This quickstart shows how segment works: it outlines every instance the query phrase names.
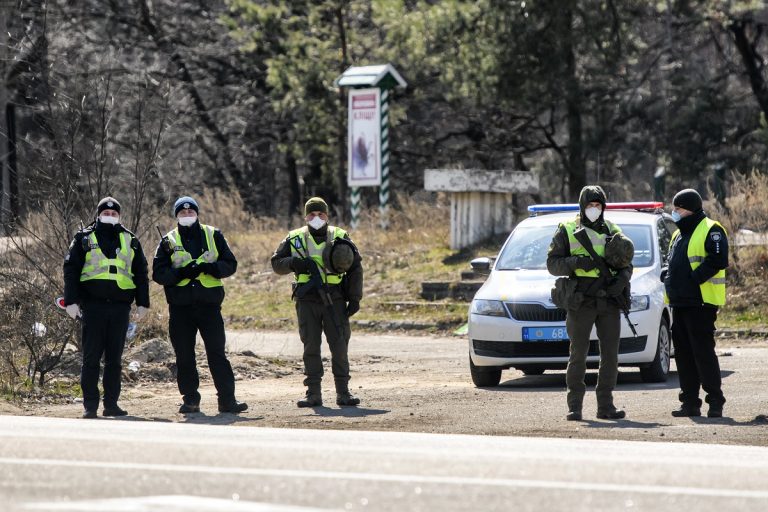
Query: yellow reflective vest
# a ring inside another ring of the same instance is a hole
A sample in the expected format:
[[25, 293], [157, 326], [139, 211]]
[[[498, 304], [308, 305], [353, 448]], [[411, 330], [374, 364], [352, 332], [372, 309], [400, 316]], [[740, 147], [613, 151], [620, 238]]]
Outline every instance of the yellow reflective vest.
[[[579, 225], [575, 219], [563, 224], [566, 230], [570, 247], [570, 254], [573, 256], [584, 256], [591, 257], [589, 253], [574, 235], [574, 232], [578, 229]], [[592, 244], [594, 250], [597, 255], [603, 257], [605, 253], [606, 235], [585, 227], [586, 232]], [[589, 271], [579, 269], [575, 270], [575, 275], [579, 277], [588, 277], [595, 278], [599, 277], [599, 270], [596, 268]], [[612, 222], [605, 220], [607, 226], [611, 235], [622, 231], [620, 228]]]
[[[183, 246], [178, 228], [175, 228], [166, 235], [171, 248], [171, 263], [173, 268], [180, 268], [188, 265], [194, 262], [199, 263], [212, 263], [218, 260], [218, 250], [216, 246], [214, 238], [215, 228], [209, 225], [199, 224], [204, 233], [207, 249], [197, 258], [193, 258], [191, 255]], [[202, 273], [194, 279], [198, 281], [206, 288], [220, 287], [224, 285], [221, 280], [208, 274]], [[186, 286], [193, 280], [187, 279], [183, 279], [175, 286]]]
[[133, 280], [132, 265], [134, 251], [131, 245], [131, 235], [124, 231], [119, 234], [120, 242], [120, 247], [114, 258], [107, 258], [99, 246], [95, 232], [91, 232], [87, 237], [89, 246], [80, 277], [80, 283], [92, 280], [113, 280], [120, 289], [126, 290], [135, 289], [136, 285]]
[[[710, 229], [717, 225], [725, 231], [725, 229], [721, 224], [707, 217], [705, 217], [697, 226], [692, 234], [688, 244], [687, 253], [689, 263], [692, 271], [696, 269], [707, 256], [705, 249], [705, 242]], [[726, 280], [725, 269], [721, 269], [715, 275], [705, 282], [700, 284], [700, 288], [703, 302], [710, 305], [720, 306], [724, 305], [726, 301]], [[670, 249], [680, 235], [680, 231], [678, 229], [673, 235], [670, 244]]]
[[[317, 265], [323, 282], [329, 284], [339, 284], [343, 278], [343, 274], [334, 274], [326, 271], [323, 260], [323, 251], [328, 243], [329, 243], [335, 238], [344, 238], [347, 233], [341, 228], [333, 226], [328, 226], [327, 231], [326, 240], [319, 244], [315, 243], [314, 239], [309, 233], [308, 226], [303, 227], [290, 231], [288, 236], [291, 247], [291, 255], [303, 258], [310, 257]], [[301, 284], [309, 282], [312, 274], [306, 273], [296, 275], [296, 283]]]

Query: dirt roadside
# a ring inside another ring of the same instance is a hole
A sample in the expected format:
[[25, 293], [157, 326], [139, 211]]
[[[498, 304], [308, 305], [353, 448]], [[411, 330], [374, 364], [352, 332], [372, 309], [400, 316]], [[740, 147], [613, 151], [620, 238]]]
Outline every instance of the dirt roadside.
[[[615, 404], [627, 410], [628, 418], [622, 421], [595, 420], [594, 372], [589, 372], [584, 422], [566, 422], [564, 371], [553, 371], [540, 376], [525, 376], [514, 370], [505, 371], [499, 388], [479, 389], [472, 385], [468, 370], [466, 338], [450, 337], [354, 334], [350, 349], [353, 392], [363, 400], [360, 408], [336, 407], [329, 360], [324, 381], [325, 407], [299, 410], [294, 403], [303, 393], [300, 341], [294, 332], [229, 332], [228, 344], [237, 379], [237, 398], [249, 402], [250, 410], [238, 416], [217, 413], [214, 389], [202, 353], [198, 359], [201, 372], [202, 413], [185, 416], [177, 413], [180, 398], [173, 378], [173, 358], [165, 343], [148, 344], [126, 351], [126, 366], [133, 361], [140, 363], [137, 371], [125, 369], [122, 405], [131, 415], [123, 420], [180, 422], [261, 427], [316, 428], [501, 435], [509, 435], [768, 445], [768, 340], [729, 339], [718, 342], [727, 400], [724, 419], [672, 418], [669, 412], [678, 405], [676, 373], [664, 384], [642, 384], [637, 369], [621, 369]], [[78, 418], [82, 411], [81, 404], [66, 397], [44, 401], [31, 399], [18, 403], [0, 402], [0, 413]]]

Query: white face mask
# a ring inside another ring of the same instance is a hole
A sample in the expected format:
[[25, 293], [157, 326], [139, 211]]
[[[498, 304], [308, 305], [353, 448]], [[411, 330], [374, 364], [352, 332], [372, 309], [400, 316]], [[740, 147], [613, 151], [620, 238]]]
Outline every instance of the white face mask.
[[590, 207], [585, 209], [585, 214], [588, 219], [592, 222], [595, 222], [600, 216], [602, 211], [600, 208], [596, 207]]
[[326, 223], [327, 222], [320, 217], [318, 216], [314, 216], [309, 222], [308, 220], [308, 225], [314, 229], [317, 230], [321, 229]]
[[187, 227], [192, 225], [193, 224], [197, 221], [197, 215], [193, 215], [195, 216], [178, 217], [178, 221], [179, 225]]
[[119, 220], [119, 217], [109, 216], [99, 216], [99, 222], [106, 224], [114, 225], [118, 224]]

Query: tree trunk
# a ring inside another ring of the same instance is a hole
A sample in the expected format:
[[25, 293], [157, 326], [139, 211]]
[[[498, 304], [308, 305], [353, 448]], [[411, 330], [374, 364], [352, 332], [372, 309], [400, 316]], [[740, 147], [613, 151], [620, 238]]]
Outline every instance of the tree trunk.
[[[750, 83], [752, 91], [764, 116], [768, 119], [768, 90], [762, 72], [763, 62], [762, 58], [757, 52], [754, 44], [749, 41], [746, 32], [747, 26], [751, 23], [747, 21], [735, 20], [730, 24], [729, 28], [734, 35], [735, 44], [742, 58]], [[762, 29], [758, 28], [758, 38]]]
[[[7, 201], [7, 193], [9, 186], [8, 179], [9, 175], [7, 162], [8, 156], [6, 148], [10, 144], [5, 116], [0, 127], [0, 224], [7, 234], [7, 212], [10, 206]], [[0, 111], [5, 112], [8, 104], [7, 81], [6, 83], [7, 75], [5, 50], [8, 46], [7, 18], [5, 12], [0, 12], [0, 51], [4, 52], [0, 56]]]
[[582, 99], [580, 83], [577, 75], [575, 50], [573, 44], [573, 12], [571, 2], [567, 2], [560, 12], [562, 41], [561, 46], [562, 57], [565, 64], [565, 94], [567, 118], [568, 140], [568, 167], [567, 171], [569, 192], [568, 201], [573, 201], [578, 199], [581, 190], [586, 183], [586, 173], [583, 143], [581, 106]]
[[[343, 216], [347, 217], [347, 201], [348, 197], [346, 156], [347, 154], [347, 131], [346, 126], [347, 118], [346, 89], [339, 87], [339, 119], [337, 139], [338, 149], [338, 168], [337, 177], [338, 185], [337, 189], [338, 193], [339, 208]], [[341, 55], [342, 57], [340, 64], [340, 74], [344, 72], [348, 66], [348, 58], [343, 6], [345, 2], [340, 0], [336, 13]]]

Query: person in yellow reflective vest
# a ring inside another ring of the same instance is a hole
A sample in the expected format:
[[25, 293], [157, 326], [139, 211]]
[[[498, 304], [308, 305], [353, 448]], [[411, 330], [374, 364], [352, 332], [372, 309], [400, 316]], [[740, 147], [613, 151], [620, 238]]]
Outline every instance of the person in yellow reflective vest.
[[98, 387], [101, 357], [104, 356], [103, 387], [103, 416], [123, 416], [128, 413], [118, 405], [121, 389], [122, 357], [129, 321], [131, 305], [135, 300], [137, 307], [136, 318], [140, 320], [147, 314], [150, 305], [146, 259], [138, 239], [120, 224], [121, 204], [112, 197], [105, 197], [98, 203], [95, 222], [75, 235], [64, 262], [64, 299], [67, 313], [74, 319], [81, 318], [83, 359], [80, 382], [83, 395], [84, 418], [96, 418], [100, 399]]
[[616, 299], [623, 294], [632, 276], [632, 265], [619, 269], [608, 269], [612, 275], [602, 276], [597, 264], [575, 235], [578, 230], [584, 230], [597, 256], [604, 257], [607, 238], [621, 231], [619, 227], [604, 218], [606, 195], [601, 186], [585, 186], [580, 193], [579, 202], [580, 211], [574, 220], [561, 224], [553, 237], [548, 253], [547, 266], [550, 273], [557, 276], [566, 276], [576, 281], [575, 294], [580, 300], [572, 300], [566, 311], [566, 328], [569, 338], [569, 358], [566, 374], [568, 413], [565, 418], [570, 421], [582, 420], [582, 406], [586, 388], [585, 379], [587, 359], [591, 344], [590, 335], [594, 325], [599, 342], [599, 369], [596, 389], [597, 417], [601, 419], [623, 419], [626, 412], [614, 406], [613, 394], [618, 374], [618, 355], [620, 343], [620, 311]]
[[674, 195], [672, 216], [678, 228], [671, 239], [666, 271], [662, 273], [667, 299], [673, 311], [672, 335], [675, 352], [675, 359], [681, 390], [679, 394], [680, 408], [671, 412], [674, 417], [701, 416], [701, 403], [699, 396], [701, 388], [706, 394], [706, 401], [709, 405], [707, 417], [721, 417], [726, 399], [723, 394], [719, 362], [715, 349], [715, 325], [719, 307], [725, 304], [726, 295], [725, 270], [728, 266], [728, 236], [721, 224], [707, 217], [703, 209], [701, 195], [694, 189], [685, 189]]
[[[349, 320], [359, 309], [363, 288], [363, 270], [359, 253], [344, 229], [328, 225], [328, 205], [322, 198], [312, 197], [306, 202], [304, 210], [306, 226], [291, 231], [280, 244], [271, 258], [272, 269], [281, 276], [294, 272], [293, 295], [298, 320], [300, 337], [304, 346], [303, 355], [306, 392], [305, 397], [297, 401], [297, 407], [317, 407], [323, 405], [321, 383], [323, 368], [321, 353], [321, 337], [324, 332], [330, 349], [336, 394], [336, 404], [342, 406], [357, 406], [361, 400], [350, 393], [348, 385], [350, 379], [349, 370], [348, 347], [351, 334]], [[332, 250], [338, 246], [338, 254], [347, 256], [336, 259]]]
[[221, 306], [225, 295], [222, 279], [233, 275], [237, 268], [237, 261], [220, 230], [200, 223], [198, 217], [199, 205], [192, 197], [184, 196], [175, 201], [172, 212], [179, 225], [160, 240], [153, 262], [153, 280], [163, 286], [169, 307], [169, 336], [176, 355], [178, 387], [183, 399], [179, 412], [183, 414], [196, 413], [200, 411], [199, 375], [197, 370], [195, 352], [196, 337], [199, 330], [204, 343], [208, 364], [218, 396], [218, 412], [239, 413], [248, 409], [247, 404], [236, 400], [234, 374], [225, 350], [226, 338]]

